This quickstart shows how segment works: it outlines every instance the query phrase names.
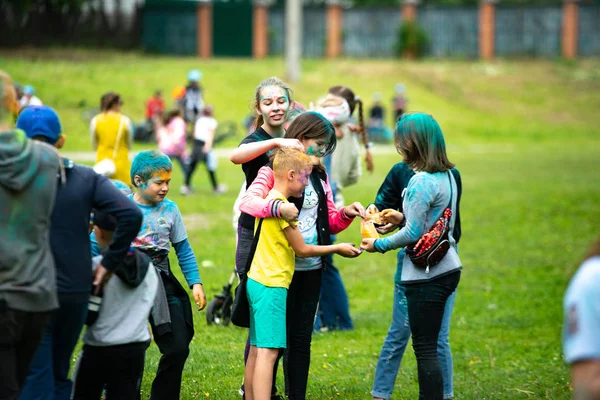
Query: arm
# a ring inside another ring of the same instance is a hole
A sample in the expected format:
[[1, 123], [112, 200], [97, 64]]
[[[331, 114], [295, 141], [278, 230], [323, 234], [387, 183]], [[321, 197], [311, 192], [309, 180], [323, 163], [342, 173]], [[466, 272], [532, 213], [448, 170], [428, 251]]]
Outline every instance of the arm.
[[383, 252], [402, 247], [415, 243], [427, 231], [426, 218], [429, 210], [434, 199], [434, 195], [438, 192], [437, 184], [434, 180], [425, 175], [423, 175], [411, 180], [406, 194], [407, 198], [407, 210], [405, 210], [406, 225], [399, 231], [388, 237], [376, 240], [374, 246], [377, 251]]
[[271, 209], [274, 201], [265, 199], [269, 192], [274, 187], [274, 176], [273, 171], [270, 167], [266, 166], [260, 169], [256, 178], [246, 191], [240, 203], [240, 211], [255, 217], [258, 218], [265, 218], [273, 216]]
[[278, 139], [272, 139], [258, 142], [246, 143], [241, 145], [232, 152], [230, 156], [230, 160], [235, 164], [239, 165], [247, 162], [252, 160], [261, 155], [275, 148], [279, 147], [277, 143]]
[[591, 359], [577, 362], [571, 365], [571, 372], [573, 392], [573, 400], [588, 400], [600, 398], [600, 359]]
[[284, 230], [287, 239], [297, 256], [301, 258], [322, 256], [334, 253], [347, 257], [355, 257], [361, 254], [361, 249], [355, 248], [352, 244], [344, 243], [324, 246], [320, 245], [319, 246], [309, 245], [306, 244], [299, 230], [291, 226], [287, 226]]
[[122, 260], [129, 250], [130, 245], [137, 235], [140, 229], [142, 222], [142, 214], [139, 208], [122, 193], [105, 177], [94, 173], [94, 177], [96, 181], [92, 207], [114, 216], [117, 220], [117, 226], [114, 233], [113, 239], [102, 261], [102, 266], [111, 271], [113, 270], [115, 265]]
[[329, 184], [327, 178], [327, 181], [322, 181], [326, 196], [327, 202], [327, 206], [329, 219], [330, 233], [335, 234], [339, 233], [349, 227], [353, 221], [353, 218], [348, 217], [345, 212], [345, 208], [341, 208], [338, 210], [335, 205], [333, 198], [332, 190]]
[[185, 239], [177, 243], [172, 243], [176, 253], [179, 265], [190, 288], [191, 288], [196, 284], [202, 284], [196, 258], [188, 239]]
[[90, 127], [90, 133], [93, 150], [97, 150], [98, 144], [97, 136], [96, 131], [96, 117], [95, 117], [91, 120]]
[[214, 128], [208, 130], [208, 137], [206, 142], [205, 142], [203, 150], [206, 154], [208, 152], [212, 149], [215, 133], [217, 126], [216, 122]]

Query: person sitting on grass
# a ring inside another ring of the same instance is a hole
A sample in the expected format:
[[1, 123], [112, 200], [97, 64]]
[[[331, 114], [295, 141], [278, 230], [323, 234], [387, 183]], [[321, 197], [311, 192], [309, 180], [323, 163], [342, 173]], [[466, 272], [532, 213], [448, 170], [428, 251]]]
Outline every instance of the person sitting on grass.
[[[245, 399], [250, 400], [262, 400], [271, 398], [273, 367], [280, 350], [286, 348], [286, 312], [287, 292], [294, 272], [295, 256], [304, 257], [316, 257], [334, 253], [349, 257], [356, 257], [362, 252], [349, 243], [321, 246], [306, 244], [299, 229], [282, 218], [273, 217], [255, 221], [260, 230], [256, 250], [248, 275], [247, 292], [250, 308], [250, 351], [246, 366], [244, 379], [245, 385]], [[312, 159], [301, 150], [290, 148], [280, 148], [276, 153], [273, 161], [274, 185], [267, 198], [285, 202], [289, 196], [301, 197], [309, 181], [312, 168]]]
[[[74, 386], [72, 400], [99, 399], [105, 387], [108, 398], [134, 399], [139, 396], [139, 389], [143, 375], [145, 352], [150, 343], [150, 334], [148, 328], [148, 321], [158, 288], [158, 277], [154, 267], [148, 256], [136, 249], [131, 248], [127, 255], [116, 265], [115, 273], [106, 284], [94, 287], [95, 300], [102, 298], [101, 304], [91, 301], [87, 319], [87, 328], [83, 337], [83, 347], [74, 374]], [[93, 220], [95, 238], [101, 249], [106, 249], [112, 240], [116, 226], [116, 218], [94, 209]], [[103, 256], [95, 256], [92, 261], [93, 268], [101, 261]], [[90, 307], [94, 305], [100, 308], [96, 311]]]
[[154, 400], [179, 399], [183, 369], [189, 353], [189, 346], [194, 334], [192, 313], [188, 295], [171, 270], [168, 255], [172, 244], [175, 250], [180, 267], [192, 292], [199, 311], [205, 308], [206, 299], [195, 256], [189, 242], [180, 211], [176, 203], [166, 198], [171, 180], [172, 164], [168, 156], [156, 150], [141, 151], [133, 160], [130, 174], [131, 180], [136, 189], [135, 193], [129, 196], [143, 212], [143, 223], [138, 235], [133, 242], [133, 246], [148, 254], [159, 271], [168, 306], [168, 318], [158, 321], [154, 313], [150, 319], [155, 341], [162, 355], [152, 387], [150, 398]]

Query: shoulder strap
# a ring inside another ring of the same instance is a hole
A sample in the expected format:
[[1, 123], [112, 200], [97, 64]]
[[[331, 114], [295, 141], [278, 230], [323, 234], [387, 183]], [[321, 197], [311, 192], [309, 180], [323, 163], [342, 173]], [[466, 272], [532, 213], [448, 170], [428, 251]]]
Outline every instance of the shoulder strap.
[[452, 187], [451, 174], [451, 170], [448, 170], [448, 177], [450, 189], [450, 197], [449, 202], [447, 208], [452, 208], [453, 189]]
[[116, 158], [122, 135], [123, 127], [124, 124], [123, 123], [124, 117], [122, 116], [121, 115], [120, 120], [119, 128], [115, 145], [112, 158], [113, 160], [113, 162]]
[[257, 227], [251, 247], [247, 262], [244, 270], [246, 274], [249, 272], [256, 250], [259, 239], [261, 228], [263, 221], [262, 217], [259, 221], [258, 227]]

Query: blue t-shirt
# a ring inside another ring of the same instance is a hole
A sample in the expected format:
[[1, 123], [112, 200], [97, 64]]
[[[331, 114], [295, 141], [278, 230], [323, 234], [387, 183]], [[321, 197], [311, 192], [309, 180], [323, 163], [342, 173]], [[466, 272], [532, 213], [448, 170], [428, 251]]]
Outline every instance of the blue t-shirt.
[[[170, 251], [170, 243], [176, 244], [188, 238], [179, 208], [174, 202], [168, 199], [164, 199], [163, 201], [155, 205], [145, 205], [137, 204], [143, 214], [143, 222], [140, 230], [132, 245], [141, 249], [158, 251], [163, 250]], [[133, 201], [133, 194], [128, 197]]]
[[570, 364], [578, 361], [600, 359], [600, 256], [595, 256], [585, 261], [574, 276], [571, 281], [565, 294], [563, 306], [564, 314], [563, 347], [565, 360]]

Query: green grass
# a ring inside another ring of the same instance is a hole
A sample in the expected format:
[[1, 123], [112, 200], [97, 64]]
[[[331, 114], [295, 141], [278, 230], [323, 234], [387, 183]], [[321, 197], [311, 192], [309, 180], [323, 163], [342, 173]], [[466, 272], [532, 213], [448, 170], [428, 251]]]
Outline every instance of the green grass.
[[[600, 62], [594, 59], [572, 64], [539, 61], [497, 62], [493, 64], [439, 61], [404, 63], [393, 61], [304, 61], [303, 81], [293, 86], [299, 101], [306, 103], [324, 93], [329, 85], [345, 81], [367, 100], [372, 92], [381, 91], [387, 98], [397, 80], [407, 83], [411, 109], [429, 111], [439, 120], [446, 135], [451, 160], [456, 163], [463, 177], [461, 257], [464, 267], [454, 311], [450, 338], [453, 352], [456, 399], [569, 399], [569, 375], [561, 354], [562, 294], [592, 239], [597, 238], [600, 213], [598, 114], [600, 103]], [[254, 86], [262, 78], [283, 72], [283, 61], [275, 58], [263, 61], [153, 58], [132, 54], [100, 53], [76, 53], [48, 59], [50, 52], [35, 61], [30, 52], [0, 58], [0, 65], [21, 82], [35, 84], [42, 99], [58, 108], [71, 142], [67, 150], [88, 150], [87, 129], [79, 119], [78, 101], [96, 102], [102, 92], [111, 88], [125, 94], [125, 111], [137, 119], [142, 116], [142, 102], [157, 86], [167, 90], [182, 82], [188, 68], [199, 67], [205, 74], [207, 101], [216, 105], [218, 119], [240, 120], [246, 114]], [[308, 397], [314, 399], [368, 399], [377, 358], [391, 319], [395, 254], [365, 254], [354, 260], [336, 258], [347, 287], [356, 330], [314, 335]], [[233, 269], [235, 241], [231, 222], [231, 208], [243, 175], [239, 167], [222, 158], [218, 172], [222, 181], [230, 186], [230, 193], [213, 198], [205, 172], [201, 167], [195, 179], [196, 193], [190, 197], [180, 197], [181, 171], [175, 170], [170, 198], [180, 205], [198, 261], [211, 260], [215, 266], [200, 268], [209, 300], [222, 289]], [[234, 327], [206, 326], [204, 313], [195, 313], [196, 333], [184, 374], [182, 398], [236, 399], [243, 372], [242, 354], [247, 331]], [[347, 201], [371, 202], [388, 169], [401, 158], [390, 153], [376, 155], [376, 172], [345, 191]], [[416, 357], [409, 345], [399, 372], [394, 399], [417, 398]], [[160, 356], [154, 344], [148, 351], [143, 390], [147, 395]], [[356, 243], [361, 239], [357, 221], [339, 239]], [[282, 373], [278, 374], [279, 388], [283, 389]]]

